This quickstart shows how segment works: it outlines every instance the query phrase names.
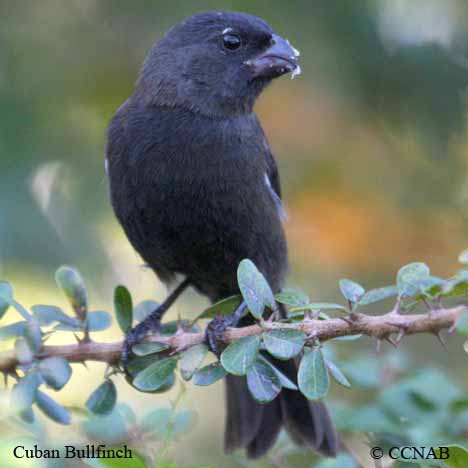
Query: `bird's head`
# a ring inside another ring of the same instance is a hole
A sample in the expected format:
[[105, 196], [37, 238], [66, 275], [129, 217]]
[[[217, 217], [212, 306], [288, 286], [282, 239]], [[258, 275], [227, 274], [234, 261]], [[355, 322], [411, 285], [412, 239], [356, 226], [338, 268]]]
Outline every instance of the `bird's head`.
[[143, 103], [179, 107], [184, 107], [203, 114], [220, 117], [250, 112], [256, 98], [265, 86], [273, 79], [289, 72], [295, 75], [301, 72], [298, 63], [299, 52], [291, 46], [287, 40], [277, 35], [271, 27], [260, 18], [246, 14], [234, 12], [210, 11], [192, 16], [173, 26], [160, 40], [156, 42], [148, 54], [142, 67], [135, 91], [135, 97]]

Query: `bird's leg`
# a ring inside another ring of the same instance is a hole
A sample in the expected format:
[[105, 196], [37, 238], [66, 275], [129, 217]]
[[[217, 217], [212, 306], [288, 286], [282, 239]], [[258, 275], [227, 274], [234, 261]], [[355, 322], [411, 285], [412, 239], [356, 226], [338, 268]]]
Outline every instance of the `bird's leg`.
[[132, 346], [135, 344], [150, 332], [155, 332], [159, 331], [162, 318], [164, 314], [176, 300], [180, 295], [190, 284], [190, 280], [186, 279], [166, 298], [166, 300], [161, 304], [144, 319], [134, 327], [126, 332], [123, 346], [121, 354], [121, 362], [125, 373], [128, 360], [132, 352]]
[[208, 325], [205, 332], [205, 340], [212, 352], [217, 356], [222, 354], [217, 342], [221, 341], [222, 335], [225, 330], [230, 327], [236, 326], [242, 316], [244, 311], [247, 306], [243, 300], [236, 309], [231, 314], [223, 316], [221, 315], [216, 316]]

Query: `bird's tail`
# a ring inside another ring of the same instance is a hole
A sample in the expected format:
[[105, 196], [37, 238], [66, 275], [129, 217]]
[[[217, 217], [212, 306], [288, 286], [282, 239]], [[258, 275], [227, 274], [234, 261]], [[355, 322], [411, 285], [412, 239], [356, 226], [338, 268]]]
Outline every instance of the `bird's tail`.
[[[296, 444], [309, 447], [324, 456], [331, 457], [336, 456], [338, 449], [338, 437], [325, 405], [321, 402], [312, 402], [306, 399], [302, 393], [298, 391], [283, 389], [276, 399], [266, 404], [261, 404], [255, 401], [249, 392], [245, 378], [228, 375], [226, 379], [226, 389], [227, 409], [225, 439], [225, 452], [229, 453], [237, 449], [245, 449], [249, 458], [258, 458], [262, 456], [273, 446], [282, 427], [286, 429], [292, 439]], [[297, 364], [293, 360], [287, 361], [280, 361], [270, 359], [273, 365], [295, 383], [297, 378]]]

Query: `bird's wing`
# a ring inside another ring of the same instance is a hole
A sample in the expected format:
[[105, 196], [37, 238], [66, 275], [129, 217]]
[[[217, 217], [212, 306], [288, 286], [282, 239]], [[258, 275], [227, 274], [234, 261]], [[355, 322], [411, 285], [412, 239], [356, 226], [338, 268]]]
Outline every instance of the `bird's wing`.
[[286, 214], [281, 199], [281, 188], [279, 175], [277, 166], [273, 155], [265, 138], [266, 156], [266, 160], [267, 170], [265, 174], [265, 182], [268, 188], [277, 208], [278, 213], [281, 219], [286, 219]]

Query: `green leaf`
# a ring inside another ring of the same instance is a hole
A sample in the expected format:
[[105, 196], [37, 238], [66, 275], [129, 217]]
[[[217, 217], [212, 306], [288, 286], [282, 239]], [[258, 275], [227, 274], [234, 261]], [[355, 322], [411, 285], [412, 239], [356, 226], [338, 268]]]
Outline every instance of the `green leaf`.
[[468, 290], [468, 270], [464, 269], [459, 271], [455, 276], [448, 280], [446, 282], [441, 295], [444, 296], [456, 296], [466, 294]]
[[101, 331], [107, 329], [111, 324], [111, 318], [110, 314], [104, 311], [94, 311], [88, 313], [87, 317], [87, 321], [88, 327], [90, 331]]
[[277, 307], [273, 293], [267, 281], [257, 268], [252, 261], [248, 259], [245, 259], [240, 262], [237, 273], [238, 282], [240, 290], [249, 310], [254, 317], [258, 319], [262, 318], [265, 307], [267, 306], [273, 310], [277, 310]]
[[303, 292], [288, 288], [287, 288], [278, 293], [274, 296], [277, 302], [287, 305], [297, 307], [306, 305], [310, 303], [309, 297]]
[[457, 333], [464, 336], [468, 336], [468, 312], [463, 312], [465, 313], [460, 314], [457, 319], [456, 322], [456, 329]]
[[90, 411], [95, 414], [102, 415], [110, 414], [114, 408], [117, 398], [117, 391], [115, 385], [111, 379], [107, 379], [93, 391], [87, 400], [85, 404], [86, 408]]
[[[8, 309], [13, 296], [13, 292], [11, 286], [8, 282], [4, 281], [0, 281], [0, 319], [3, 318], [3, 317]], [[4, 299], [9, 297], [9, 300]]]
[[279, 359], [288, 360], [300, 353], [306, 340], [306, 334], [299, 330], [285, 328], [283, 329], [277, 329], [271, 330], [263, 334], [263, 341], [268, 352], [273, 356]]
[[71, 377], [72, 371], [71, 367], [67, 360], [61, 357], [49, 357], [40, 361], [39, 368], [40, 373], [47, 385], [48, 385], [55, 390], [59, 390], [64, 387]]
[[217, 315], [226, 315], [232, 313], [240, 304], [242, 300], [241, 296], [235, 295], [224, 299], [212, 305], [206, 309], [199, 315], [194, 319], [193, 323], [194, 323], [201, 319], [209, 319], [213, 318]]
[[458, 261], [463, 264], [468, 264], [468, 249], [466, 249], [460, 253], [458, 257]]
[[34, 354], [29, 345], [27, 341], [24, 337], [18, 337], [15, 342], [15, 353], [18, 360], [21, 364], [27, 364], [31, 363], [34, 357]]
[[305, 354], [300, 363], [298, 375], [298, 386], [302, 393], [310, 400], [317, 400], [324, 397], [328, 392], [330, 384], [329, 377], [322, 353], [321, 349], [319, 347], [315, 347]]
[[30, 349], [34, 352], [38, 351], [42, 345], [42, 334], [40, 326], [37, 320], [32, 318], [25, 323], [24, 336], [27, 342]]
[[182, 353], [181, 353], [180, 357], [181, 357], [179, 365], [181, 374], [184, 380], [190, 380], [195, 372], [196, 372], [201, 365], [205, 357], [208, 352], [208, 347], [204, 344], [200, 344], [191, 347]]
[[440, 295], [444, 290], [447, 284], [447, 281], [441, 278], [434, 276], [429, 276], [421, 280], [419, 284], [419, 288], [423, 296], [427, 297], [431, 299], [436, 297]]
[[247, 382], [248, 388], [254, 399], [261, 403], [266, 403], [273, 400], [281, 392], [281, 384], [277, 375], [271, 367], [267, 365], [261, 360], [257, 360], [248, 372], [247, 375]]
[[206, 386], [210, 385], [219, 380], [225, 377], [226, 372], [219, 362], [215, 362], [208, 365], [198, 370], [194, 373], [192, 381], [195, 385], [202, 386]]
[[339, 282], [339, 287], [343, 295], [346, 299], [352, 303], [357, 303], [365, 293], [365, 290], [360, 284], [348, 279], [341, 279]]
[[330, 373], [337, 383], [347, 388], [350, 388], [351, 386], [350, 382], [336, 364], [329, 360], [325, 360], [326, 365]]
[[84, 282], [79, 272], [75, 268], [68, 266], [61, 266], [56, 272], [55, 276], [56, 282], [59, 287], [65, 294], [73, 308], [77, 316], [82, 320], [86, 317], [87, 307], [87, 294]]
[[66, 425], [70, 424], [71, 420], [70, 414], [68, 410], [67, 410], [46, 394], [37, 389], [36, 401], [35, 399], [36, 404], [41, 411], [47, 416], [54, 421], [60, 424]]
[[133, 318], [138, 322], [144, 321], [143, 320], [159, 307], [159, 305], [156, 301], [150, 300], [146, 300], [141, 302], [134, 308], [133, 313]]
[[11, 394], [12, 402], [15, 408], [19, 411], [25, 411], [31, 408], [31, 406], [35, 399], [37, 394], [39, 383], [38, 375], [34, 372], [32, 372], [27, 374], [22, 378], [13, 386]]
[[125, 333], [132, 327], [133, 317], [133, 311], [132, 298], [129, 292], [125, 286], [120, 285], [115, 288], [114, 295], [114, 307], [117, 320], [121, 330]]
[[169, 348], [167, 344], [156, 342], [146, 342], [144, 343], [137, 344], [132, 347], [133, 353], [138, 356], [145, 356], [153, 354], [158, 353]]
[[59, 307], [48, 305], [34, 305], [31, 309], [34, 316], [40, 325], [49, 325], [55, 322], [63, 323], [71, 326], [80, 327], [80, 322], [75, 318], [69, 316], [62, 311]]
[[74, 324], [60, 323], [54, 327], [55, 330], [68, 331], [75, 332], [84, 330], [87, 323], [89, 331], [101, 331], [107, 329], [111, 324], [111, 315], [104, 311], [93, 311], [87, 313], [86, 319], [84, 323], [78, 321]]
[[174, 371], [177, 363], [177, 359], [171, 357], [162, 359], [155, 362], [137, 374], [132, 384], [137, 388], [143, 391], [151, 391], [159, 389], [161, 386], [165, 385], [168, 379]]
[[[443, 460], [445, 464], [452, 468], [464, 468], [468, 467], [468, 452], [467, 448], [459, 445], [447, 445], [449, 453], [449, 458]], [[440, 457], [441, 452], [441, 448], [436, 448], [435, 451]]]
[[368, 305], [388, 298], [394, 296], [398, 295], [398, 288], [394, 285], [390, 285], [392, 286], [388, 286], [368, 291], [362, 296], [358, 303], [360, 305]]
[[420, 289], [421, 282], [429, 277], [430, 273], [429, 267], [425, 264], [420, 262], [415, 262], [404, 266], [397, 272], [397, 286], [400, 297], [410, 297], [415, 295]]
[[260, 344], [260, 337], [256, 336], [247, 336], [241, 338], [235, 342], [230, 344], [223, 352], [221, 355], [221, 363], [226, 371], [235, 375], [245, 375], [253, 365], [257, 357]]
[[276, 374], [280, 382], [281, 386], [281, 387], [286, 388], [292, 390], [298, 390], [298, 387], [284, 374], [275, 366], [264, 357], [261, 355], [259, 355], [259, 360], [260, 360], [264, 363], [272, 368], [272, 369]]
[[2, 327], [0, 327], [0, 340], [4, 340], [17, 337], [23, 335], [25, 330], [25, 327], [27, 322], [25, 321], [19, 321], [21, 322], [16, 322], [6, 326]]

